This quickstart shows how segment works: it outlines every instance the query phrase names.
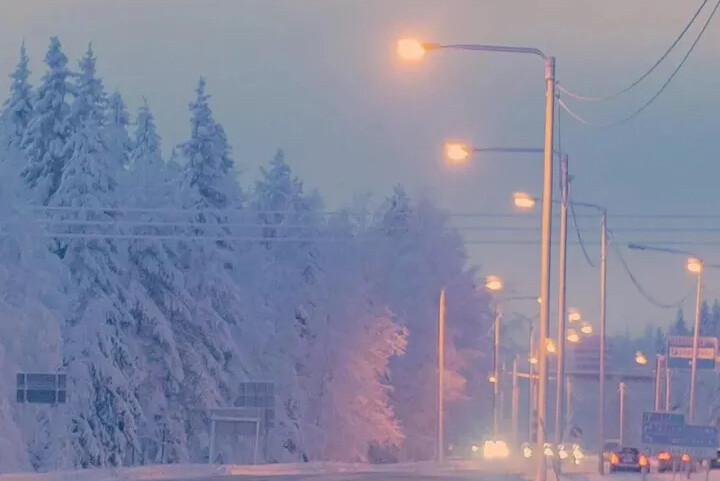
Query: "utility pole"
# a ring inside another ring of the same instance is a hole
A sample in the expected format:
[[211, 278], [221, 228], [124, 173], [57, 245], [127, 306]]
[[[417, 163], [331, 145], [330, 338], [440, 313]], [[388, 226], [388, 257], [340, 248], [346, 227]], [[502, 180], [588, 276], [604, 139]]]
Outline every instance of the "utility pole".
[[559, 446], [563, 442], [564, 420], [563, 403], [564, 399], [565, 361], [565, 352], [566, 338], [565, 331], [566, 319], [566, 274], [567, 228], [568, 190], [568, 156], [564, 154], [561, 158], [561, 204], [560, 227], [559, 275], [558, 288], [558, 319], [556, 385], [555, 430], [555, 444]]
[[438, 400], [437, 407], [437, 458], [438, 462], [444, 461], [444, 350], [445, 344], [444, 340], [445, 332], [445, 314], [446, 292], [443, 288], [441, 291], [439, 304], [438, 327], [438, 382], [437, 391]]
[[513, 360], [512, 379], [512, 402], [511, 400], [512, 408], [511, 422], [512, 436], [512, 444], [513, 448], [519, 447], [518, 436], [518, 428], [519, 430], [518, 422], [519, 400], [518, 371], [518, 356], [516, 355]]
[[625, 401], [626, 385], [623, 381], [619, 384], [620, 406], [620, 417], [619, 438], [621, 447], [624, 446], [624, 427]]

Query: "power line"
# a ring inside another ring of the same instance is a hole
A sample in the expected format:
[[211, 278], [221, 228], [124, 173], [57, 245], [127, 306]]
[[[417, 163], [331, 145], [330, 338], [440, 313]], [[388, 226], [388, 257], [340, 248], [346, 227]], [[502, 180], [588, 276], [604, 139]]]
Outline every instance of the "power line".
[[566, 89], [562, 85], [558, 85], [558, 89], [564, 94], [574, 99], [586, 101], [601, 101], [614, 99], [631, 90], [649, 76], [667, 57], [678, 44], [696, 20], [699, 15], [706, 5], [709, 0], [703, 0], [698, 8], [690, 20], [669, 47], [655, 63], [642, 75], [625, 88], [609, 95], [592, 97], [578, 94]]
[[643, 297], [649, 302], [657, 307], [668, 309], [674, 309], [680, 307], [687, 298], [690, 292], [677, 302], [671, 303], [665, 303], [658, 300], [647, 291], [638, 280], [629, 267], [617, 243], [613, 240], [611, 242], [623, 268], [633, 284]]
[[715, 14], [720, 6], [720, 0], [715, 5], [710, 15], [703, 26], [700, 32], [681, 61], [658, 91], [646, 102], [641, 106], [630, 114], [619, 120], [607, 123], [600, 123], [588, 121], [570, 109], [560, 99], [557, 103], [574, 118], [582, 124], [600, 127], [611, 127], [623, 124], [631, 120], [640, 114], [647, 108], [662, 94], [682, 68], [701, 39]]

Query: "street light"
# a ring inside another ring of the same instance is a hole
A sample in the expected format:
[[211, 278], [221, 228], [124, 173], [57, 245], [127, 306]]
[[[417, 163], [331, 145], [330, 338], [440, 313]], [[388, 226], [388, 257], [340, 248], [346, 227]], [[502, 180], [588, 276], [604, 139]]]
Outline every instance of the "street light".
[[536, 199], [531, 196], [527, 193], [523, 192], [515, 192], [513, 195], [513, 202], [516, 207], [520, 209], [532, 209], [536, 203]]
[[593, 329], [592, 325], [588, 322], [583, 322], [583, 323], [580, 329], [581, 333], [585, 335], [592, 335], [593, 333]]
[[413, 38], [404, 38], [397, 41], [397, 52], [399, 56], [405, 60], [414, 61], [419, 61], [426, 55], [427, 46], [417, 39]]
[[637, 351], [635, 354], [635, 362], [640, 365], [644, 365], [643, 366], [648, 364], [648, 360], [646, 356], [641, 351]]
[[567, 341], [571, 343], [579, 343], [580, 341], [580, 336], [577, 331], [573, 329], [569, 329], [568, 332], [567, 337]]
[[494, 292], [498, 292], [502, 290], [504, 285], [502, 279], [499, 277], [494, 275], [490, 275], [486, 277], [485, 286], [489, 291]]
[[627, 246], [632, 249], [662, 252], [672, 254], [689, 256], [686, 262], [686, 267], [689, 272], [696, 275], [697, 280], [696, 295], [695, 316], [693, 334], [693, 346], [691, 366], [690, 392], [689, 399], [688, 422], [692, 423], [694, 419], [697, 366], [699, 337], [702, 299], [703, 277], [703, 271], [706, 266], [702, 259], [690, 252], [676, 249], [650, 246], [639, 244], [631, 243]]
[[493, 386], [492, 408], [493, 410], [493, 439], [497, 441], [499, 433], [499, 420], [500, 416], [498, 403], [500, 391], [499, 372], [499, 354], [501, 313], [501, 309], [499, 303], [495, 298], [495, 294], [503, 290], [503, 280], [498, 276], [490, 275], [485, 278], [485, 288], [493, 294], [494, 300], [494, 309], [495, 313], [494, 320], [493, 364], [492, 382]]
[[579, 311], [575, 308], [569, 308], [568, 311], [568, 321], [571, 323], [576, 322], [581, 320], [581, 315]]
[[[545, 125], [544, 140], [542, 229], [541, 250], [541, 280], [540, 339], [548, 338], [549, 324], [550, 269], [553, 181], [553, 153], [556, 82], [555, 75], [555, 58], [547, 55], [537, 48], [473, 44], [452, 44], [446, 45], [423, 42], [417, 39], [407, 39], [398, 40], [397, 49], [399, 56], [408, 60], [421, 60], [428, 51], [450, 49], [535, 55], [543, 59], [545, 67], [544, 76], [546, 86], [545, 97]], [[538, 409], [537, 429], [537, 450], [541, 449], [545, 442], [544, 430], [547, 405], [547, 392], [548, 371], [546, 346], [541, 344], [539, 351]], [[546, 466], [544, 456], [537, 456], [535, 481], [546, 481]]]

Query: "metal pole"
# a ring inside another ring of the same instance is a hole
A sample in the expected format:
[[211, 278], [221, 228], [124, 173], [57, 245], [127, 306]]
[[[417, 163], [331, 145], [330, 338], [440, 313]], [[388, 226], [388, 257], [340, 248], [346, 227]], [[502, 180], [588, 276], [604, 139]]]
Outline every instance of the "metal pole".
[[445, 301], [446, 292], [443, 288], [440, 295], [438, 322], [438, 382], [437, 391], [438, 401], [437, 406], [438, 410], [437, 415], [437, 458], [438, 462], [444, 461], [444, 369], [444, 356], [445, 316]]
[[625, 397], [625, 390], [626, 386], [624, 382], [619, 383], [620, 401], [620, 417], [619, 438], [621, 447], [624, 446], [624, 419]]
[[605, 405], [605, 356], [606, 326], [606, 288], [607, 266], [607, 213], [603, 209], [601, 220], [601, 277], [600, 294], [601, 298], [600, 315], [600, 327], [599, 380], [599, 406], [598, 451], [600, 454], [598, 457], [598, 469], [600, 474], [604, 476], [604, 458], [602, 454], [603, 448], [605, 441], [604, 427]]
[[563, 442], [564, 420], [563, 404], [564, 400], [565, 345], [566, 305], [566, 261], [567, 239], [568, 175], [568, 155], [562, 155], [560, 169], [561, 177], [561, 197], [560, 236], [558, 298], [558, 323], [557, 346], [557, 370], [555, 420], [555, 444], [559, 446]]
[[[535, 364], [529, 362], [529, 368], [528, 370], [531, 376], [528, 385], [529, 389], [528, 396], [528, 442], [533, 442], [533, 428], [534, 414], [536, 407], [536, 397], [537, 391], [536, 387]], [[534, 324], [530, 323], [529, 358], [536, 357], [535, 348], [535, 332]]]
[[565, 391], [566, 395], [565, 408], [565, 418], [567, 423], [570, 423], [572, 420], [572, 389], [571, 376], [567, 374], [566, 379], [566, 384]]
[[[552, 208], [553, 182], [553, 142], [555, 95], [555, 57], [548, 57], [545, 62], [546, 96], [545, 136], [544, 141], [544, 169], [542, 208], [541, 276], [541, 298], [539, 342], [538, 414], [537, 427], [537, 443], [536, 452], [541, 454], [545, 441], [545, 423], [547, 411], [547, 386], [548, 378], [547, 345], [549, 325], [550, 271]], [[535, 481], [546, 481], [546, 457], [542, 455], [536, 455]]]
[[665, 363], [665, 411], [670, 413], [671, 407], [671, 376], [672, 372], [669, 366], [668, 358], [666, 356]]
[[518, 440], [518, 435], [519, 397], [518, 374], [518, 356], [516, 355], [513, 361], [512, 380], [512, 391], [511, 408], [512, 410], [511, 419], [512, 439], [513, 447], [517, 447], [519, 445]]
[[209, 455], [209, 464], [214, 464], [215, 460], [214, 461], [215, 453], [215, 442], [216, 426], [216, 422], [213, 417], [211, 420], [211, 432], [210, 436]]
[[501, 310], [499, 304], [496, 304], [495, 309], [493, 354], [493, 398], [492, 402], [493, 408], [493, 439], [495, 440], [499, 439], [499, 423], [500, 413], [499, 404], [500, 386], [499, 363], [500, 362], [499, 355], [500, 334]]
[[693, 350], [691, 368], [690, 393], [689, 406], [689, 413], [688, 420], [691, 425], [694, 420], [695, 393], [697, 370], [698, 346], [701, 316], [702, 288], [702, 274], [703, 268], [697, 274], [697, 289], [693, 340]]
[[662, 356], [656, 354], [655, 377], [655, 384], [654, 411], [660, 411], [660, 398], [661, 390], [660, 386], [661, 380], [661, 360]]

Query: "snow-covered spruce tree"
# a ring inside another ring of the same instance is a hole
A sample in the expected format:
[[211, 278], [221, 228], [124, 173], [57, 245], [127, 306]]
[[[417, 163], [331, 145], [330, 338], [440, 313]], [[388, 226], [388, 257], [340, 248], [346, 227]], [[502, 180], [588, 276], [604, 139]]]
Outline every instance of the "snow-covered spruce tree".
[[[136, 303], [127, 288], [126, 276], [127, 252], [115, 239], [102, 237], [103, 229], [84, 226], [65, 226], [66, 235], [80, 234], [80, 238], [58, 236], [53, 249], [69, 269], [78, 294], [64, 329], [64, 363], [67, 369], [71, 393], [69, 439], [73, 464], [80, 467], [131, 464], [139, 450], [137, 426], [142, 417], [141, 408], [136, 396], [136, 382], [143, 367], [139, 365], [140, 352], [133, 336], [133, 318], [130, 308]], [[76, 212], [62, 211], [57, 220], [91, 222], [101, 225], [119, 220], [117, 211], [104, 210], [118, 207], [122, 193], [118, 191], [117, 173], [120, 168], [114, 161], [104, 123], [106, 99], [102, 83], [95, 74], [95, 58], [90, 47], [80, 63], [80, 71], [72, 86], [75, 97], [66, 121], [69, 134], [59, 157], [65, 159], [57, 188], [51, 194], [47, 204], [54, 206], [78, 208]]]
[[115, 160], [117, 164], [124, 168], [128, 167], [131, 148], [131, 143], [128, 131], [129, 117], [125, 103], [120, 93], [116, 89], [108, 98], [105, 126], [110, 144], [110, 151], [117, 157]]
[[16, 178], [24, 167], [25, 157], [22, 148], [22, 140], [33, 112], [32, 105], [32, 88], [29, 82], [29, 60], [23, 43], [20, 49], [20, 58], [14, 71], [10, 76], [12, 80], [9, 98], [4, 102], [0, 116], [0, 162], [8, 164], [4, 169], [6, 175]]
[[[22, 404], [15, 402], [15, 377], [18, 372], [57, 372], [62, 367], [62, 352], [61, 323], [65, 317], [70, 296], [67, 270], [57, 258], [48, 251], [40, 227], [29, 220], [28, 212], [11, 207], [17, 204], [11, 188], [18, 178], [2, 175], [0, 179], [0, 315], [0, 472], [15, 472], [34, 469], [47, 470], [69, 467], [65, 462], [64, 439], [67, 433], [63, 407]], [[1, 164], [0, 169], [4, 173], [7, 165]]]
[[[201, 78], [197, 87], [195, 100], [190, 104], [191, 118], [191, 136], [178, 148], [184, 163], [176, 189], [175, 207], [188, 210], [182, 221], [193, 225], [184, 232], [188, 239], [166, 244], [169, 254], [185, 279], [185, 287], [191, 298], [186, 304], [188, 312], [171, 320], [184, 366], [182, 402], [200, 416], [189, 421], [187, 428], [193, 434], [189, 441], [189, 449], [195, 459], [206, 459], [208, 454], [209, 436], [206, 414], [209, 408], [233, 406], [238, 396], [239, 381], [248, 380], [254, 362], [243, 348], [257, 344], [262, 331], [247, 311], [248, 300], [245, 292], [236, 284], [234, 271], [239, 260], [237, 251], [231, 241], [221, 239], [232, 233], [229, 223], [237, 218], [242, 202], [242, 192], [236, 180], [229, 146], [222, 126], [214, 120], [205, 89], [205, 81]], [[218, 453], [221, 459], [225, 448], [219, 444]]]
[[34, 194], [32, 199], [35, 203], [46, 204], [59, 186], [66, 161], [64, 146], [68, 138], [69, 128], [67, 124], [67, 117], [69, 113], [69, 106], [66, 100], [68, 93], [68, 77], [67, 58], [63, 52], [59, 39], [52, 36], [45, 58], [48, 70], [43, 77], [33, 100], [33, 109], [22, 142], [27, 162], [22, 174]]
[[[134, 220], [149, 223], [134, 228], [134, 233], [149, 237], [131, 240], [129, 245], [130, 261], [130, 289], [139, 300], [132, 310], [145, 366], [139, 380], [138, 396], [145, 417], [140, 425], [141, 463], [156, 463], [189, 462], [190, 456], [187, 447], [187, 433], [185, 426], [189, 411], [182, 401], [180, 388], [184, 378], [183, 363], [177, 346], [173, 323], [179, 327], [190, 324], [188, 306], [192, 302], [184, 286], [184, 278], [167, 254], [163, 241], [152, 236], [169, 232], [157, 227], [152, 223], [168, 222], [168, 216], [155, 210], [147, 210], [137, 215]], [[135, 208], [168, 209], [172, 207], [169, 200], [170, 188], [168, 176], [161, 157], [160, 141], [152, 114], [146, 102], [138, 111], [130, 156], [127, 190]]]
[[298, 381], [313, 375], [306, 361], [311, 338], [317, 334], [317, 307], [325, 296], [318, 282], [322, 269], [316, 238], [325, 230], [321, 211], [322, 205], [318, 196], [304, 194], [301, 181], [294, 177], [282, 151], [278, 151], [267, 169], [262, 167], [260, 180], [256, 182], [251, 204], [251, 222], [258, 226], [247, 234], [254, 238], [259, 237], [262, 241], [254, 245], [241, 269], [243, 281], [253, 293], [254, 310], [272, 329], [272, 335], [267, 338], [254, 355], [263, 361], [262, 369], [276, 381], [277, 405], [277, 424], [272, 433], [271, 455], [273, 459], [290, 461], [307, 458], [310, 454], [301, 432], [308, 406], [315, 401]]

